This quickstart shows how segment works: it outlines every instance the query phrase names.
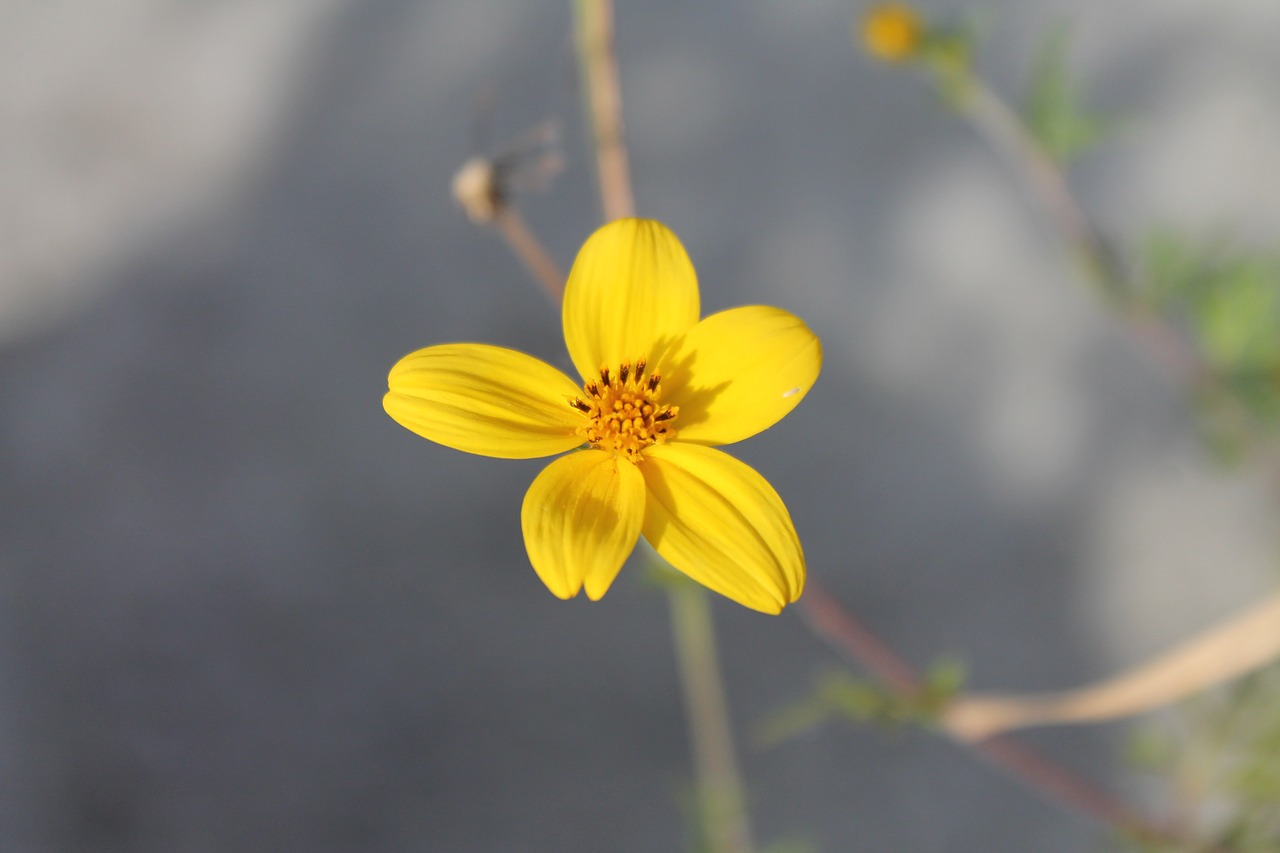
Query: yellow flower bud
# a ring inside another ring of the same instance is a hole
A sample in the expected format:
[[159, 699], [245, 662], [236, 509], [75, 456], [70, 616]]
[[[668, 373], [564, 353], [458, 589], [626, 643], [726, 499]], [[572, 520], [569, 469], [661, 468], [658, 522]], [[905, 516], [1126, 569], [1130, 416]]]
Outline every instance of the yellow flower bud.
[[863, 18], [861, 35], [864, 46], [876, 58], [890, 62], [901, 62], [914, 58], [919, 52], [924, 30], [920, 16], [908, 4], [891, 2], [878, 4], [869, 8]]

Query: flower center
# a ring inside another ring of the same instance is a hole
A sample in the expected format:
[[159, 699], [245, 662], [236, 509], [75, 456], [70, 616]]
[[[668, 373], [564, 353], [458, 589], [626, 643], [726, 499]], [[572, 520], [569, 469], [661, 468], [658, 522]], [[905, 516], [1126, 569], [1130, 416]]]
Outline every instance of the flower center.
[[622, 362], [615, 375], [606, 367], [601, 368], [598, 379], [594, 378], [584, 382], [585, 396], [571, 399], [568, 404], [589, 416], [589, 422], [576, 430], [591, 447], [625, 454], [632, 462], [638, 462], [643, 448], [665, 441], [675, 435], [671, 425], [678, 414], [678, 407], [660, 404], [660, 375], [656, 373], [645, 376], [646, 362], [643, 357], [633, 362]]

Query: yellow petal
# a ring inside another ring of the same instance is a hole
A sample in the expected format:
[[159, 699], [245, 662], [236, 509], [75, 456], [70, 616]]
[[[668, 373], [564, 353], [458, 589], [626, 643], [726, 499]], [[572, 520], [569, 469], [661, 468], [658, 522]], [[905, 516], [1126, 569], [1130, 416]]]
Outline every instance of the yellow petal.
[[449, 344], [426, 348], [406, 356], [394, 365], [388, 377], [389, 391], [383, 399], [384, 409], [397, 423], [430, 440], [469, 453], [502, 458], [532, 458], [557, 454], [581, 445], [584, 440], [574, 432], [586, 419], [567, 402], [581, 393], [581, 388], [559, 370], [531, 356], [513, 350], [482, 344]]
[[593, 377], [603, 365], [615, 370], [622, 361], [632, 361], [641, 356], [647, 358], [696, 323], [700, 312], [696, 272], [677, 236], [662, 224], [652, 220], [622, 219], [603, 226], [588, 239], [577, 256], [567, 281], [563, 303], [563, 321], [567, 348], [575, 365], [583, 377]]
[[530, 561], [548, 589], [560, 599], [572, 598], [585, 585], [587, 596], [594, 601], [603, 597], [637, 541], [644, 512], [645, 482], [633, 463], [600, 450], [586, 450], [555, 460], [538, 475], [526, 494], [521, 515], [523, 534]]
[[672, 566], [709, 588], [755, 610], [775, 614], [802, 594], [806, 570], [801, 546], [787, 510], [774, 489], [754, 469], [720, 451], [705, 447], [677, 442], [648, 448], [639, 467], [648, 491], [643, 535]]
[[662, 374], [663, 401], [680, 407], [674, 430], [679, 440], [712, 445], [736, 442], [774, 425], [801, 401], [817, 379], [823, 359], [819, 340], [803, 321], [778, 307], [750, 306], [723, 311], [705, 318], [680, 338], [658, 360], [654, 368]]

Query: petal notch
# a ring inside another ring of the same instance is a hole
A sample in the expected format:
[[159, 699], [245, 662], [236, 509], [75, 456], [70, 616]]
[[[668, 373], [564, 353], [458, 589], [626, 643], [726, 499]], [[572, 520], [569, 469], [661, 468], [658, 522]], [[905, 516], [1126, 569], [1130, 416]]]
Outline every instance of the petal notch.
[[644, 512], [645, 482], [634, 464], [600, 450], [586, 450], [554, 460], [540, 473], [526, 493], [521, 512], [522, 529], [529, 558], [540, 578], [552, 593], [563, 599], [573, 598], [584, 586], [589, 600], [599, 600], [608, 589], [638, 540]]

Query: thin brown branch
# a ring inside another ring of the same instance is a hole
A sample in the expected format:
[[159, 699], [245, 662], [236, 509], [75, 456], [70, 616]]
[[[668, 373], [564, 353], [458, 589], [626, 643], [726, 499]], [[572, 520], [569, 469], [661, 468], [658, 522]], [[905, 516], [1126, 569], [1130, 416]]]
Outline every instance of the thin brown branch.
[[566, 278], [509, 200], [509, 193], [502, 178], [503, 171], [489, 158], [478, 156], [467, 161], [455, 175], [452, 184], [452, 194], [471, 221], [478, 225], [496, 227], [512, 251], [557, 306], [561, 303]]
[[614, 51], [613, 8], [611, 0], [578, 0], [575, 7], [576, 38], [582, 84], [595, 147], [598, 180], [605, 222], [636, 215], [630, 180], [628, 155], [625, 143], [618, 65]]
[[1171, 830], [1154, 825], [1110, 794], [1105, 792], [1021, 742], [1009, 736], [999, 736], [972, 746], [974, 751], [992, 764], [1040, 791], [1052, 800], [1066, 805], [1102, 823], [1147, 841], [1184, 841]]
[[896, 693], [909, 694], [917, 691], [924, 685], [920, 675], [903, 659], [851, 615], [819, 584], [811, 578], [806, 581], [805, 593], [800, 600], [801, 614], [811, 630], [853, 659]]
[[517, 210], [512, 205], [504, 205], [498, 209], [493, 222], [509, 246], [529, 272], [539, 283], [555, 305], [560, 306], [565, 284], [565, 276], [527, 225]]
[[[1077, 810], [1115, 829], [1153, 840], [1179, 840], [1172, 831], [1157, 826], [1135, 812], [1115, 797], [1011, 737], [1000, 737], [976, 744], [953, 734], [943, 720], [942, 729], [955, 740], [1053, 800]], [[921, 674], [863, 625], [817, 582], [811, 578], [807, 581], [805, 594], [799, 601], [802, 613], [811, 629], [838, 651], [870, 672], [896, 694], [909, 697], [917, 693], [924, 684]]]

